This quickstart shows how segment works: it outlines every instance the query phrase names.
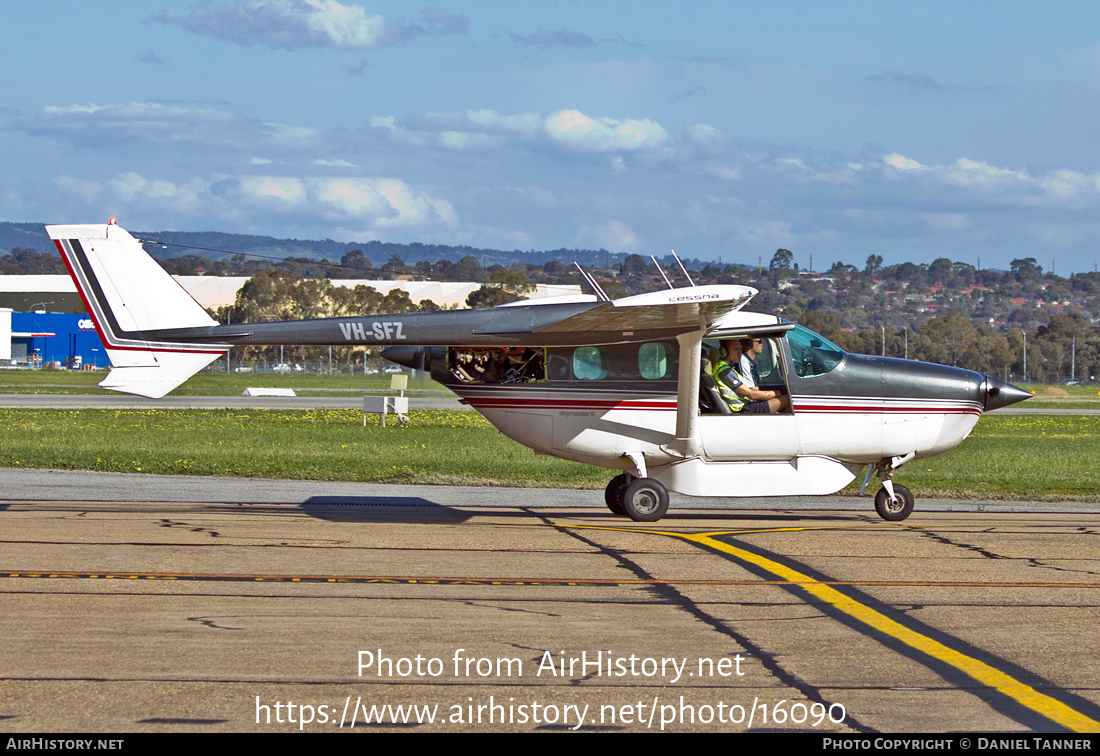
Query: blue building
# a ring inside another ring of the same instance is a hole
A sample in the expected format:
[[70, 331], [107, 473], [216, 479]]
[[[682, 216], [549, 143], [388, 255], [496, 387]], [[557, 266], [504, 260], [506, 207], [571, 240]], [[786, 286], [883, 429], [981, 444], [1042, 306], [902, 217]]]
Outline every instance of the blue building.
[[45, 362], [58, 361], [63, 366], [67, 365], [71, 357], [80, 357], [83, 365], [103, 368], [110, 365], [109, 358], [93, 322], [87, 315], [60, 313], [25, 313], [11, 312], [11, 360], [18, 362], [40, 361]]

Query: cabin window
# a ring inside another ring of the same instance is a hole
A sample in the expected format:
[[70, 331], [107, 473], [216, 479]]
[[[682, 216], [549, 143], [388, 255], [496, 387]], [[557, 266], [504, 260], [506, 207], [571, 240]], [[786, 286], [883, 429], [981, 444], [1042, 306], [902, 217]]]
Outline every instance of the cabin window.
[[797, 376], [807, 378], [828, 373], [842, 361], [846, 354], [842, 349], [823, 337], [799, 325], [787, 333], [794, 369]]
[[673, 353], [670, 345], [658, 342], [642, 344], [638, 352], [638, 370], [642, 377], [648, 380], [662, 379], [671, 377], [673, 362]]
[[482, 348], [448, 348], [448, 367], [451, 374], [463, 383], [508, 384], [534, 382], [545, 381], [545, 349], [539, 348], [511, 347], [488, 347]]
[[574, 377], [580, 380], [600, 380], [608, 376], [609, 369], [609, 363], [607, 351], [601, 347], [591, 346], [586, 346], [574, 349], [572, 362]]

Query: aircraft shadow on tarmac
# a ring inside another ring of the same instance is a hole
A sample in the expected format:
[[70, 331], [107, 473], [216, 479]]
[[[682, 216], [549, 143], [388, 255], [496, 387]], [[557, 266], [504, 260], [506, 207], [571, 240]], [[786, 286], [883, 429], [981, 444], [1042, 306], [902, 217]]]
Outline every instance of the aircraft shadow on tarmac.
[[[633, 525], [605, 510], [594, 515], [590, 509], [545, 509], [541, 507], [536, 511], [518, 504], [513, 508], [455, 508], [420, 497], [380, 496], [312, 496], [301, 504], [302, 511], [312, 517], [328, 521], [343, 522], [401, 522], [462, 523], [477, 515], [490, 515], [496, 518], [525, 519], [541, 515], [559, 519], [605, 517], [612, 522], [621, 522], [625, 525]], [[745, 510], [709, 509], [688, 512], [680, 511], [669, 513], [668, 519], [681, 521], [706, 520], [723, 520], [734, 524], [748, 519], [758, 524], [762, 520], [782, 522], [793, 521], [811, 521], [826, 522], [851, 521], [856, 513], [782, 512], [763, 510]]]
[[312, 496], [300, 506], [305, 513], [322, 520], [344, 522], [405, 522], [428, 521], [435, 523], [446, 522], [460, 523], [468, 520], [475, 513], [456, 509], [418, 497], [380, 496]]

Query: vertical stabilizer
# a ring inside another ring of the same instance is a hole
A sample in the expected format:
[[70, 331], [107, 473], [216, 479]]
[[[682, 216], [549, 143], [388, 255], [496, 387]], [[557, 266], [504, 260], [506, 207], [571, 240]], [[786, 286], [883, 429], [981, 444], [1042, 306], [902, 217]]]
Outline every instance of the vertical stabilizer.
[[46, 226], [47, 230], [63, 259], [108, 351], [113, 367], [106, 379], [99, 384], [102, 388], [159, 399], [224, 353], [227, 345], [170, 341], [154, 333], [163, 329], [213, 326], [218, 325], [187, 292], [145, 252], [139, 241], [116, 224], [100, 225]]

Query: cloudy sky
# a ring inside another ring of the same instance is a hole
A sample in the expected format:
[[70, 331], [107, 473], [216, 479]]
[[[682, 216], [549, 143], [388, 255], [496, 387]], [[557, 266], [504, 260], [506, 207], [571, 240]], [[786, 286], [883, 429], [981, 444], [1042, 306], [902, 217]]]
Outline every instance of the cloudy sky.
[[0, 117], [0, 221], [101, 222], [112, 216], [133, 229], [212, 230], [304, 238], [449, 243], [508, 249], [592, 248], [750, 263], [788, 247], [801, 265], [820, 269], [839, 259], [859, 265], [875, 253], [890, 263], [941, 257], [1005, 269], [1015, 257], [1032, 256], [1061, 274], [1092, 269], [1100, 256], [1100, 7], [1091, 2], [606, 2], [486, 2], [439, 0], [440, 6], [369, 0], [217, 0], [196, 4], [174, 0], [45, 1], [5, 5]]

